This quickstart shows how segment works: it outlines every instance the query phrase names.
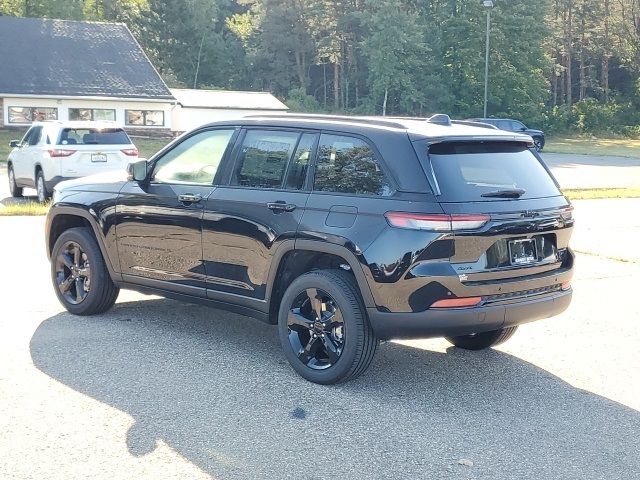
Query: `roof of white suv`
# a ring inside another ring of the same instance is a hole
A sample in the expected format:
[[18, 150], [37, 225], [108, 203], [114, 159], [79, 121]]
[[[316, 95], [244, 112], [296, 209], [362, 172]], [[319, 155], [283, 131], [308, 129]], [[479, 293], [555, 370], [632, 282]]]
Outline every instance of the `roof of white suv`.
[[50, 120], [46, 120], [48, 121], [33, 122], [31, 126], [56, 127], [60, 128], [85, 129], [94, 129], [117, 128], [121, 128], [123, 126], [113, 121], [70, 121]]

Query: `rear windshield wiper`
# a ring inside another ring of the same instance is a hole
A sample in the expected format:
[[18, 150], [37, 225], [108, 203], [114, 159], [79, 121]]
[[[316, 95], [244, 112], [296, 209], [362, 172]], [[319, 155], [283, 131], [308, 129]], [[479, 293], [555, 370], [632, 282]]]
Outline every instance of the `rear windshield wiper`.
[[518, 198], [525, 194], [525, 190], [521, 189], [506, 189], [504, 190], [498, 190], [485, 193], [481, 194], [481, 197], [487, 197], [508, 198]]

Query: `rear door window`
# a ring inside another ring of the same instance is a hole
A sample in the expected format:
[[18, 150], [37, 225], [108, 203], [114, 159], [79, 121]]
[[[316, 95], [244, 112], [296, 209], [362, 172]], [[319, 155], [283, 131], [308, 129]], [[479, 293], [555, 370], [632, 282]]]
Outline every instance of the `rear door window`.
[[441, 192], [440, 200], [448, 202], [458, 202], [504, 200], [498, 197], [483, 197], [484, 194], [507, 190], [525, 190], [520, 199], [547, 197], [561, 195], [555, 183], [542, 164], [524, 144], [512, 142], [493, 142], [449, 142], [431, 145], [429, 149], [429, 158]]
[[86, 128], [65, 128], [61, 130], [57, 145], [127, 145], [131, 144], [131, 140], [123, 129], [119, 128], [106, 128], [102, 129]]

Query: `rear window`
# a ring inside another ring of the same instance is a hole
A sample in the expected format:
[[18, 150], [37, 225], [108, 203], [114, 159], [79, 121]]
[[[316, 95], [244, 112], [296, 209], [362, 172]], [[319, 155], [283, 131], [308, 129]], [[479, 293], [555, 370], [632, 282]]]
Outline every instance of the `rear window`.
[[449, 142], [430, 146], [428, 154], [442, 194], [441, 200], [453, 202], [505, 200], [499, 197], [483, 197], [484, 194], [507, 190], [525, 190], [520, 199], [556, 196], [561, 194], [546, 170], [525, 144], [510, 142]]
[[61, 132], [58, 141], [58, 145], [127, 145], [131, 143], [130, 139], [124, 130], [120, 128], [105, 128], [101, 129], [89, 128], [64, 128]]

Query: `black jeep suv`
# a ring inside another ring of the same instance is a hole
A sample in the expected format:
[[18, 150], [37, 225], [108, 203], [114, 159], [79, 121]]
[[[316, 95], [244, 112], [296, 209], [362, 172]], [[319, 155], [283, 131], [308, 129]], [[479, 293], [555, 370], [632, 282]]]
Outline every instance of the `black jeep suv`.
[[478, 118], [471, 121], [488, 124], [494, 126], [499, 129], [509, 131], [523, 133], [531, 136], [534, 142], [534, 145], [537, 151], [541, 151], [544, 147], [545, 143], [545, 134], [540, 130], [531, 129], [518, 120], [497, 118]]
[[289, 115], [244, 118], [207, 125], [179, 137], [150, 159], [129, 165], [127, 178], [88, 177], [59, 184], [47, 219], [46, 240], [55, 292], [66, 309], [77, 315], [105, 313], [114, 303], [121, 288], [208, 304], [277, 324], [284, 353], [294, 369], [307, 380], [328, 385], [361, 375], [370, 364], [380, 340], [445, 336], [455, 346], [475, 350], [505, 342], [520, 324], [558, 314], [570, 304], [574, 256], [568, 245], [573, 226], [572, 208], [531, 143], [531, 138], [437, 115], [428, 120]]

